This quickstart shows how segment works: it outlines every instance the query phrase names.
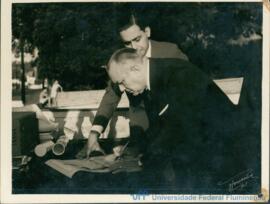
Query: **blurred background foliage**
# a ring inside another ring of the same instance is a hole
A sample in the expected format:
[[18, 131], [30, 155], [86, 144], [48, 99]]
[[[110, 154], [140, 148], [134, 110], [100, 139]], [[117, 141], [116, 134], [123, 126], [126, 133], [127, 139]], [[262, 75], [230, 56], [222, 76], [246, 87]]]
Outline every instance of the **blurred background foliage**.
[[40, 79], [48, 78], [50, 80], [57, 78], [65, 90], [78, 90], [101, 89], [105, 88], [108, 78], [102, 66], [105, 65], [114, 50], [123, 46], [116, 29], [116, 20], [118, 15], [131, 10], [137, 13], [151, 29], [151, 38], [155, 40], [172, 42], [177, 44], [183, 52], [187, 54], [191, 62], [198, 66], [213, 78], [238, 77], [243, 75], [255, 92], [260, 92], [260, 84], [254, 83], [261, 79], [262, 43], [262, 3], [167, 3], [163, 2], [133, 3], [99, 3], [55, 3], [13, 4], [12, 11], [12, 27], [13, 51], [18, 45], [16, 38], [24, 41], [25, 52], [32, 53], [35, 47], [38, 51], [38, 56], [33, 64], [37, 66]]

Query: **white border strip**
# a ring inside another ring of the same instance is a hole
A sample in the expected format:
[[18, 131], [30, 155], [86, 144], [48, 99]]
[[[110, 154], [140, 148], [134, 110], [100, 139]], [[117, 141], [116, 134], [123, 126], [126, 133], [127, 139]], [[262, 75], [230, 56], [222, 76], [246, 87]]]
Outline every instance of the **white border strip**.
[[[1, 142], [1, 199], [3, 199], [3, 194], [6, 193], [10, 194], [11, 190], [11, 176], [12, 170], [11, 172], [12, 167], [11, 162], [11, 149], [12, 145], [11, 140], [11, 129], [12, 131], [11, 122], [11, 102], [12, 96], [11, 98], [12, 93], [11, 92], [12, 88], [11, 77], [12, 73], [11, 42], [12, 38], [11, 25], [11, 3], [8, 1], [1, 1], [1, 62], [1, 135], [0, 133]], [[3, 200], [0, 201], [3, 202]]]
[[92, 0], [37, 0], [12, 0], [13, 3], [35, 3], [58, 2], [69, 2], [73, 3], [90, 2], [168, 2], [166, 3], [173, 2], [262, 2], [262, 0], [200, 0], [202, 1], [194, 0], [170, 0], [169, 2], [165, 0], [116, 0], [98, 0], [100, 1], [95, 0], [91, 1]]
[[152, 203], [156, 202], [163, 203], [173, 203], [177, 202], [182, 203], [215, 203], [219, 202], [226, 203], [259, 203], [264, 203], [266, 202], [264, 198], [257, 195], [187, 195], [167, 194], [141, 195], [132, 195], [120, 194], [116, 195], [112, 194], [104, 194], [80, 195], [60, 194], [56, 195], [38, 194], [33, 195], [14, 195], [7, 198], [9, 199], [5, 199], [5, 203], [42, 203], [79, 203], [116, 203]]
[[262, 84], [262, 123], [261, 130], [262, 138], [261, 136], [262, 141], [261, 146], [262, 176], [261, 181], [262, 193], [267, 193], [268, 191], [268, 199], [269, 197], [269, 85], [269, 76], [270, 58], [269, 60], [270, 52], [270, 17], [270, 10], [267, 9], [265, 5], [263, 7], [263, 57]]
[[[11, 183], [11, 139], [10, 134], [11, 128], [11, 91], [6, 90], [12, 90], [10, 81], [11, 77], [11, 16], [11, 7], [12, 3], [37, 3], [37, 1], [31, 0], [3, 0], [1, 7], [1, 26], [2, 30], [1, 35], [1, 107], [1, 191], [1, 203], [39, 203], [43, 202], [50, 203], [94, 203], [103, 202], [107, 203], [116, 201], [120, 203], [159, 202], [167, 203], [172, 202], [198, 202], [202, 203], [217, 202], [256, 202], [254, 203], [265, 202], [264, 198], [260, 198], [256, 195], [214, 195], [224, 197], [222, 201], [219, 199], [212, 199], [211, 194], [209, 198], [205, 200], [201, 198], [208, 195], [181, 195], [182, 196], [192, 196], [195, 198], [191, 200], [154, 200], [158, 195], [152, 195], [146, 196], [144, 201], [143, 198], [134, 200], [134, 197], [130, 195], [114, 195], [106, 194], [98, 195], [56, 194], [58, 195], [48, 194], [22, 195], [12, 195], [11, 192], [12, 188]], [[265, 192], [269, 192], [269, 52], [270, 16], [270, 12], [264, 5], [263, 12], [263, 63], [262, 96], [262, 147], [262, 190]], [[65, 0], [52, 1], [39, 0], [38, 2], [44, 3], [46, 2], [75, 2]], [[229, 0], [228, 2], [262, 2], [260, 1], [233, 1]], [[74, 3], [90, 1], [88, 0], [81, 0]], [[203, 1], [206, 2], [225, 2], [223, 1]], [[198, 2], [196, 1], [184, 1], [187, 2]], [[159, 195], [160, 196], [167, 196], [165, 195]], [[180, 195], [174, 195], [179, 197]]]

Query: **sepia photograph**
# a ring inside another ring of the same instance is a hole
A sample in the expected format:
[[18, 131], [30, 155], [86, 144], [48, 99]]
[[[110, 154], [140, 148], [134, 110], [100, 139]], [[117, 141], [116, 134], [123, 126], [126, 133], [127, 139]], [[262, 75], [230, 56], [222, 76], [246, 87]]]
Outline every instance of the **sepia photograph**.
[[1, 5], [1, 190], [5, 203], [60, 202], [57, 198], [63, 196], [66, 203], [87, 202], [258, 202], [268, 202], [269, 198], [269, 67], [270, 1], [222, 2], [175, 2], [69, 1], [23, 1], [17, 0]]

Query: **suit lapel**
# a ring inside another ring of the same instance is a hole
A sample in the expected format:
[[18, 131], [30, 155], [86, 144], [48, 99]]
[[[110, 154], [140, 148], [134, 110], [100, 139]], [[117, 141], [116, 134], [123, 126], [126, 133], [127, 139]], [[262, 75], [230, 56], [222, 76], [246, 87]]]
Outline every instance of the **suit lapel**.
[[150, 43], [151, 41], [151, 58], [157, 58], [158, 56], [159, 47], [158, 44], [160, 44], [156, 41], [151, 40]]
[[152, 59], [155, 55], [156, 57], [155, 49], [156, 51], [155, 46], [155, 42], [152, 40], [150, 40], [151, 46], [151, 57]]
[[170, 101], [169, 100], [167, 86], [167, 79], [169, 72], [169, 68], [165, 65], [169, 65], [166, 63], [164, 63], [164, 60], [156, 59], [150, 59], [150, 72], [149, 70], [150, 76], [150, 81], [151, 95], [153, 103], [152, 104], [152, 110], [156, 113], [153, 113], [157, 116], [161, 116], [168, 109]]

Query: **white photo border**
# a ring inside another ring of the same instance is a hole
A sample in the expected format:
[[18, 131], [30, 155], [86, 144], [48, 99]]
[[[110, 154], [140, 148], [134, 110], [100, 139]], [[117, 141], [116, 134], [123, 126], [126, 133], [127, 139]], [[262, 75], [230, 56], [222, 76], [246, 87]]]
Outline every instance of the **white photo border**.
[[[12, 3], [39, 3], [62, 2], [113, 2], [111, 1], [99, 1], [81, 0], [77, 1], [73, 0], [3, 0], [1, 3], [1, 110], [1, 123], [0, 127], [1, 133], [1, 189], [1, 203], [109, 203], [113, 202], [124, 203], [157, 202], [169, 203], [170, 202], [198, 202], [202, 203], [219, 202], [223, 202], [227, 203], [232, 202], [244, 202], [263, 203], [269, 201], [269, 68], [270, 62], [269, 58], [270, 54], [270, 4], [269, 0], [255, 0], [251, 1], [245, 0], [228, 0], [225, 2], [261, 2], [263, 5], [263, 48], [262, 93], [262, 110], [261, 137], [262, 141], [261, 148], [262, 158], [261, 165], [261, 183], [262, 197], [258, 197], [258, 195], [215, 195], [215, 198], [211, 199], [211, 195], [167, 195], [180, 199], [178, 200], [154, 200], [159, 195], [153, 195], [145, 196], [144, 199], [139, 199], [138, 195], [123, 195], [105, 194], [99, 195], [93, 194], [89, 195], [71, 194], [12, 194], [12, 182], [11, 149], [11, 108], [11, 89], [11, 61], [12, 57], [11, 48], [12, 35], [11, 30], [11, 21]], [[170, 2], [199, 2], [190, 0], [188, 1], [175, 1], [171, 0]], [[210, 200], [203, 200], [201, 196], [209, 196]], [[224, 2], [226, 1], [214, 1], [209, 0], [201, 2]], [[148, 2], [146, 1], [129, 1], [125, 0], [124, 2]], [[180, 200], [185, 197], [187, 200]]]

